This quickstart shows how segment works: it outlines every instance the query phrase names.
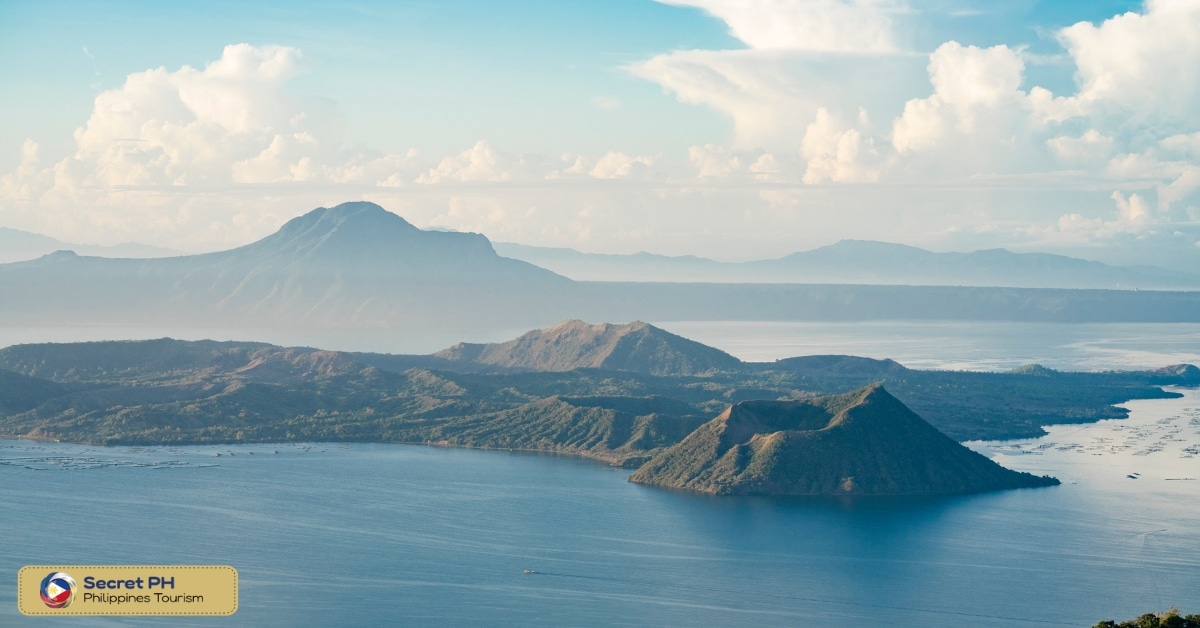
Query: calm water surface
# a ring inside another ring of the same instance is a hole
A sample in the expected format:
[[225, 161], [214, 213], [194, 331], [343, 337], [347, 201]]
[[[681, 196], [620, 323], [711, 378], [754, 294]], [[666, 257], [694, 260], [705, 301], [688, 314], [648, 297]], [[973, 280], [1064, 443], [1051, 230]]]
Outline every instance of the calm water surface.
[[[1010, 467], [1058, 476], [1063, 486], [950, 499], [732, 499], [690, 495], [632, 485], [627, 472], [568, 458], [407, 446], [314, 444], [165, 448], [95, 448], [65, 444], [0, 441], [0, 574], [34, 563], [198, 563], [235, 565], [241, 573], [241, 608], [234, 617], [172, 620], [171, 624], [271, 626], [318, 625], [708, 625], [1089, 626], [1103, 618], [1125, 618], [1175, 605], [1191, 613], [1200, 609], [1200, 393], [1186, 389], [1182, 399], [1129, 402], [1131, 419], [1053, 428], [1044, 439], [970, 444]], [[959, 364], [975, 369], [1035, 360], [1053, 366], [1110, 368], [1164, 364], [1197, 352], [1197, 326], [1039, 330], [1027, 344], [1007, 344], [1018, 331], [1001, 325], [990, 348], [953, 329], [929, 330], [922, 345], [889, 326], [871, 332], [776, 330], [775, 347], [873, 347], [909, 349], [891, 354], [908, 365]], [[158, 625], [156, 619], [76, 618], [71, 622], [19, 616], [12, 587], [0, 587], [0, 625]], [[724, 343], [689, 334], [742, 356], [765, 336], [757, 323], [740, 330], [718, 323], [716, 331], [748, 344]], [[855, 351], [845, 348], [834, 351], [781, 350], [784, 355]], [[774, 359], [764, 348], [756, 359]]]
[[1180, 363], [1200, 364], [1200, 324], [1154, 324], [1126, 323], [1080, 324], [965, 322], [955, 321], [877, 321], [850, 323], [758, 322], [673, 322], [655, 323], [664, 329], [702, 343], [720, 348], [746, 361], [769, 361], [801, 355], [843, 354], [877, 358], [892, 358], [911, 368], [966, 370], [1007, 370], [1024, 364], [1039, 363], [1052, 368], [1089, 371], [1119, 368], [1151, 368]]
[[[1200, 362], [1200, 323], [1164, 324], [1118, 323], [1094, 324], [1012, 323], [945, 321], [881, 321], [844, 323], [776, 322], [667, 322], [653, 323], [669, 331], [724, 350], [748, 361], [767, 361], [803, 355], [842, 354], [894, 359], [912, 368], [1003, 370], [1037, 361], [1049, 367], [1085, 370], [1158, 367], [1169, 363]], [[396, 353], [430, 353], [460, 342], [497, 342], [513, 339], [528, 329], [503, 330], [468, 338], [449, 333], [386, 331], [347, 331], [247, 330], [210, 328], [78, 326], [0, 328], [0, 347], [23, 343], [150, 339], [168, 337], [186, 340], [251, 340], [287, 346], [309, 346], [332, 350]]]

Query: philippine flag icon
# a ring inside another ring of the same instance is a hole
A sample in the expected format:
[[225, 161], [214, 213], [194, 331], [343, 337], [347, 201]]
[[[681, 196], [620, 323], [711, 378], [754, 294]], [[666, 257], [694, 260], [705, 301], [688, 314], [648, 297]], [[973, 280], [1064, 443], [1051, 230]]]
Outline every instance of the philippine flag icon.
[[48, 607], [57, 609], [69, 606], [73, 599], [77, 585], [73, 578], [64, 572], [55, 572], [50, 574], [43, 579], [40, 586], [40, 596], [42, 600]]

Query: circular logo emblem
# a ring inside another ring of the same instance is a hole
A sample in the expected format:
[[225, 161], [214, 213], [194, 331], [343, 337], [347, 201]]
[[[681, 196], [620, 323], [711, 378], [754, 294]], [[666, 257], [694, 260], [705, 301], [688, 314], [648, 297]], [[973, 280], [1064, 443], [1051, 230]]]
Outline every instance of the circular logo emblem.
[[64, 572], [56, 572], [50, 574], [43, 579], [40, 586], [40, 596], [43, 602], [50, 608], [64, 608], [70, 605], [73, 599], [77, 585], [73, 578]]

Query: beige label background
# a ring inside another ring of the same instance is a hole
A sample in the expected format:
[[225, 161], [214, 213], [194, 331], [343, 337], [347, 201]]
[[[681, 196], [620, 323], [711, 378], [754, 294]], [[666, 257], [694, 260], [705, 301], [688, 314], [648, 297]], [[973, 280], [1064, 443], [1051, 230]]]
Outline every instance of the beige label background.
[[[92, 615], [232, 615], [238, 606], [238, 573], [232, 566], [191, 566], [169, 565], [147, 566], [32, 565], [23, 567], [18, 574], [18, 609], [25, 615], [49, 616]], [[47, 607], [40, 597], [39, 588], [42, 580], [52, 572], [64, 572], [73, 578], [77, 585], [73, 600], [66, 608], [56, 609]], [[102, 580], [143, 580], [143, 589], [85, 589], [84, 578], [89, 576]], [[150, 597], [148, 602], [106, 603], [93, 600], [84, 601], [85, 593], [116, 595], [138, 595]], [[159, 602], [154, 593], [176, 596], [181, 595], [203, 596], [203, 602]], [[174, 578], [174, 588], [146, 587], [149, 577]]]

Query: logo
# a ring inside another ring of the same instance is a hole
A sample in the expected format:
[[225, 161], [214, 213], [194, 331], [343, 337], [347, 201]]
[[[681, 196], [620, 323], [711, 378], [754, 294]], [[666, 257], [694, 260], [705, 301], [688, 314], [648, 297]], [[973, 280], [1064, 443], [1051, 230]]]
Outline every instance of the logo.
[[40, 597], [47, 607], [58, 609], [68, 607], [73, 599], [77, 585], [73, 578], [64, 572], [52, 572], [41, 581], [40, 590]]

